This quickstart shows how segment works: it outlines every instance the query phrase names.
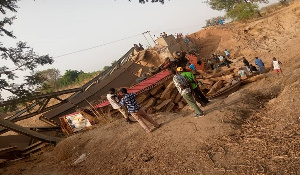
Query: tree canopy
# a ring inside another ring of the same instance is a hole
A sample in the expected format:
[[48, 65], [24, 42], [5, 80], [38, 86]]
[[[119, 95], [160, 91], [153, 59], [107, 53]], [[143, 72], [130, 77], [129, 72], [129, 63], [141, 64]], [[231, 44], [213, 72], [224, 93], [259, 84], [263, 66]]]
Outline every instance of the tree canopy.
[[236, 4], [243, 3], [252, 3], [250, 4], [257, 3], [268, 3], [268, 0], [207, 0], [206, 3], [208, 3], [212, 9], [222, 11], [220, 10], [225, 10], [227, 12], [233, 9]]
[[[44, 79], [38, 74], [33, 74], [24, 76], [24, 83], [15, 83], [15, 79], [18, 78], [17, 72], [31, 71], [32, 73], [38, 66], [42, 66], [48, 64], [52, 64], [54, 60], [48, 55], [43, 55], [41, 56], [34, 52], [34, 50], [28, 46], [26, 42], [20, 41], [16, 43], [16, 47], [7, 47], [0, 41], [0, 58], [2, 63], [5, 63], [0, 66], [0, 87], [1, 93], [7, 91], [14, 95], [10, 98], [24, 97], [29, 95], [33, 93], [37, 87], [41, 85]], [[13, 35], [13, 32], [6, 29], [6, 25], [11, 25], [16, 18], [15, 16], [11, 17], [4, 16], [7, 14], [7, 11], [16, 12], [18, 7], [17, 4], [18, 0], [0, 0], [0, 13], [2, 13], [2, 19], [0, 19], [0, 37], [8, 36], [10, 38], [14, 39], [17, 37]], [[10, 62], [15, 66], [11, 67], [4, 65]]]

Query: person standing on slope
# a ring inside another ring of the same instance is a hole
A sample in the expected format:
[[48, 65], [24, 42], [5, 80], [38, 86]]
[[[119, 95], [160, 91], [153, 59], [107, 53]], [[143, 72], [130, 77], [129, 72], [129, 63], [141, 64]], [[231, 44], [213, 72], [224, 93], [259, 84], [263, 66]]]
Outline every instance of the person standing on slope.
[[136, 99], [136, 95], [133, 93], [128, 93], [126, 88], [123, 88], [119, 91], [122, 93], [123, 97], [120, 102], [121, 105], [124, 106], [126, 105], [129, 113], [133, 116], [146, 131], [148, 133], [152, 131], [146, 124], [143, 120], [144, 119], [151, 123], [155, 128], [159, 128], [160, 126], [160, 124], [159, 124], [148, 115], [141, 107], [137, 102]]
[[282, 71], [280, 67], [281, 64], [283, 64], [279, 61], [275, 59], [277, 58], [273, 57], [273, 67], [275, 72], [279, 77], [279, 73], [282, 73]]
[[255, 59], [255, 63], [259, 68], [259, 72], [261, 75], [262, 71], [265, 75], [266, 74], [266, 70], [264, 66], [264, 64], [261, 59], [260, 59], [257, 57], [255, 57], [256, 61]]
[[224, 51], [226, 56], [228, 57], [226, 58], [230, 58], [230, 53], [228, 49], [226, 49]]
[[243, 62], [249, 72], [252, 73], [249, 62], [248, 61], [245, 57], [241, 58], [243, 59]]
[[196, 118], [203, 117], [204, 115], [204, 113], [196, 103], [192, 95], [192, 89], [188, 81], [184, 76], [179, 74], [179, 73], [172, 69], [169, 69], [169, 72], [174, 75], [173, 80], [174, 84], [178, 90], [179, 92], [190, 106], [193, 108], [196, 114], [194, 117]]
[[108, 95], [107, 93], [107, 98], [113, 108], [113, 109], [117, 109], [124, 117], [128, 123], [133, 123], [133, 121], [131, 121], [128, 115], [128, 113], [119, 103], [120, 101], [116, 93], [116, 90], [113, 88], [112, 87], [109, 91]]
[[197, 84], [199, 84], [196, 82], [198, 82], [193, 74], [190, 72], [185, 71], [184, 68], [180, 67], [178, 67], [177, 70], [177, 72], [185, 77], [191, 85], [191, 87], [194, 93], [195, 100], [199, 103], [200, 103], [202, 107], [206, 106], [209, 102], [208, 100], [203, 94], [199, 88]]

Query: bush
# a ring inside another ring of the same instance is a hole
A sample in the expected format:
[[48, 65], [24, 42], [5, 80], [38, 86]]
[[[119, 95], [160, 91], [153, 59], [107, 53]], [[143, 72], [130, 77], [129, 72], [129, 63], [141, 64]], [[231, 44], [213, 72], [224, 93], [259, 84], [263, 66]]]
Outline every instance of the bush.
[[252, 18], [254, 15], [259, 14], [259, 8], [257, 4], [247, 3], [237, 3], [233, 8], [233, 9], [227, 12], [226, 16], [234, 20], [246, 20]]
[[220, 20], [224, 21], [225, 19], [225, 17], [221, 16], [217, 16], [219, 17], [215, 17], [208, 20], [206, 20], [206, 26], [205, 27], [213, 26], [221, 24], [219, 22], [219, 20]]

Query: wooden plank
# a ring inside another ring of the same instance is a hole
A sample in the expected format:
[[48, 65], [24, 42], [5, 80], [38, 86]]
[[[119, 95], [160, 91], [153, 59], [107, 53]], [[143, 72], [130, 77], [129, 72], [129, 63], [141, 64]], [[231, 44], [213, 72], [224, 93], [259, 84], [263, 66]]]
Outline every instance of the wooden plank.
[[148, 99], [146, 105], [143, 106], [143, 109], [146, 110], [151, 107], [155, 105], [157, 100], [157, 99], [152, 97], [151, 99], [150, 97], [149, 101]]
[[169, 84], [164, 91], [161, 96], [160, 99], [165, 100], [170, 98], [172, 93], [173, 93], [173, 92], [175, 88], [175, 86], [173, 82], [169, 83]]
[[160, 110], [171, 102], [171, 99], [168, 99], [162, 102], [162, 103], [155, 107], [153, 108], [157, 111], [159, 111]]
[[212, 95], [222, 88], [223, 86], [223, 82], [224, 81], [220, 80], [216, 83], [215, 83], [211, 89], [207, 94], [208, 95]]
[[149, 93], [154, 96], [161, 92], [163, 92], [164, 88], [164, 85], [162, 84], [158, 86], [157, 86], [151, 90], [150, 91]]
[[169, 112], [174, 108], [175, 104], [176, 103], [170, 102], [166, 107], [165, 112]]
[[175, 98], [173, 102], [176, 103], [178, 103], [180, 100], [181, 102], [182, 96], [178, 91], [178, 93]]

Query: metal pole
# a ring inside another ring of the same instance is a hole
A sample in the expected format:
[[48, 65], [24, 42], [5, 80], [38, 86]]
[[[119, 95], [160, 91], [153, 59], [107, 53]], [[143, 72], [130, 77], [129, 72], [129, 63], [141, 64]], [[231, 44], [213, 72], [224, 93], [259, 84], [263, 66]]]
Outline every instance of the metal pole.
[[149, 47], [151, 47], [151, 46], [148, 40], [145, 35], [145, 33], [146, 33], [148, 32], [144, 32], [142, 33], [148, 43]]
[[154, 44], [156, 44], [155, 40], [153, 38], [150, 33], [150, 31], [147, 31], [147, 32], [152, 40], [153, 40]]

